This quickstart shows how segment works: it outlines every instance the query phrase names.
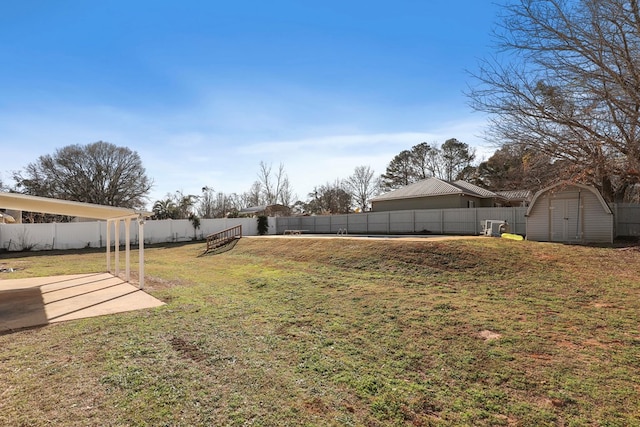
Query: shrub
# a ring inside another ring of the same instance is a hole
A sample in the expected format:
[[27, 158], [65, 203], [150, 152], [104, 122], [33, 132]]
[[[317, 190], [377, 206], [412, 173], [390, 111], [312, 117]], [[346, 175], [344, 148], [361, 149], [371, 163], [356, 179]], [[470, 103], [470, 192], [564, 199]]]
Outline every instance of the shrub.
[[258, 233], [259, 235], [263, 235], [267, 234], [269, 226], [268, 221], [268, 217], [263, 215], [261, 215], [257, 217], [257, 223]]

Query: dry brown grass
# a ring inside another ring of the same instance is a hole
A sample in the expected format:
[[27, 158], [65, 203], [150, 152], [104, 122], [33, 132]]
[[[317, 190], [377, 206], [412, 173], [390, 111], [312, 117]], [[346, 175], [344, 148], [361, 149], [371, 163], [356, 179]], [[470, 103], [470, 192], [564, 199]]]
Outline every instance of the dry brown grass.
[[[232, 251], [213, 256], [200, 256], [204, 244], [151, 248], [147, 254], [148, 289], [168, 304], [158, 309], [85, 320], [0, 335], [0, 425], [150, 425], [372, 425], [525, 425], [640, 425], [640, 330], [640, 283], [635, 274], [640, 266], [639, 251], [506, 241], [495, 239], [442, 242], [415, 242], [244, 238]], [[103, 266], [103, 254], [85, 253], [4, 258], [0, 263], [20, 265], [19, 276], [95, 271]]]

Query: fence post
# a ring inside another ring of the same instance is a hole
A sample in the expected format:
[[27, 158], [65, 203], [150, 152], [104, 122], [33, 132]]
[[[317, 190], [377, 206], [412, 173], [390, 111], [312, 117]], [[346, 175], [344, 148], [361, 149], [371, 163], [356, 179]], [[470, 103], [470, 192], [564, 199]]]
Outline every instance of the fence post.
[[474, 208], [474, 234], [478, 235], [479, 234], [478, 229], [478, 208]]
[[106, 226], [106, 248], [107, 268], [107, 272], [111, 273], [111, 253], [110, 255], [111, 247], [111, 230], [110, 228], [112, 221], [107, 219]]
[[618, 214], [617, 203], [613, 203], [613, 207], [612, 211], [614, 216], [613, 220], [614, 232], [614, 237], [617, 237], [618, 229], [618, 222], [619, 222], [618, 218]]
[[115, 267], [115, 276], [119, 276], [120, 272], [119, 249], [120, 244], [119, 240], [120, 228], [120, 220], [116, 219], [114, 222], [115, 226], [114, 236], [115, 244], [114, 254], [115, 260], [114, 259]]
[[369, 234], [369, 215], [370, 215], [368, 211], [366, 214], [365, 212], [366, 218], [366, 233]]
[[125, 221], [125, 277], [127, 282], [130, 282], [130, 239], [131, 237], [130, 232], [131, 222], [131, 218], [126, 218]]
[[412, 227], [413, 233], [416, 233], [416, 211], [414, 210], [412, 210], [412, 223], [413, 223]]

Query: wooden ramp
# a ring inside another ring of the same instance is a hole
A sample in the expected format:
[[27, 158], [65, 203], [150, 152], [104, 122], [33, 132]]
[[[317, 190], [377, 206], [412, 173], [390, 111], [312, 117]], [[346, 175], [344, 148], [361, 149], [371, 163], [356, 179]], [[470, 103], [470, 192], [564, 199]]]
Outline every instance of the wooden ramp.
[[205, 252], [206, 253], [222, 247], [229, 244], [234, 241], [242, 237], [242, 226], [238, 225], [209, 235], [206, 238], [207, 244]]
[[97, 273], [22, 279], [0, 280], [0, 332], [64, 321], [117, 313], [160, 306], [164, 303], [125, 281], [108, 273]]

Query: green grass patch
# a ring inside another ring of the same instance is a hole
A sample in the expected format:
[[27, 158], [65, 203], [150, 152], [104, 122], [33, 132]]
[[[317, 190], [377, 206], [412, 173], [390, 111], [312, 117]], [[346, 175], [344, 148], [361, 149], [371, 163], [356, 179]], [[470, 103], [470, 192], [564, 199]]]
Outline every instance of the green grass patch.
[[[203, 243], [148, 248], [146, 254], [147, 291], [168, 303], [156, 309], [81, 320], [0, 335], [0, 425], [189, 426], [193, 425], [422, 426], [545, 426], [640, 425], [640, 288], [638, 251], [485, 239], [432, 242], [242, 238], [231, 251], [202, 257]], [[18, 269], [3, 278], [104, 271], [105, 254], [93, 252], [5, 255], [0, 264]]]

